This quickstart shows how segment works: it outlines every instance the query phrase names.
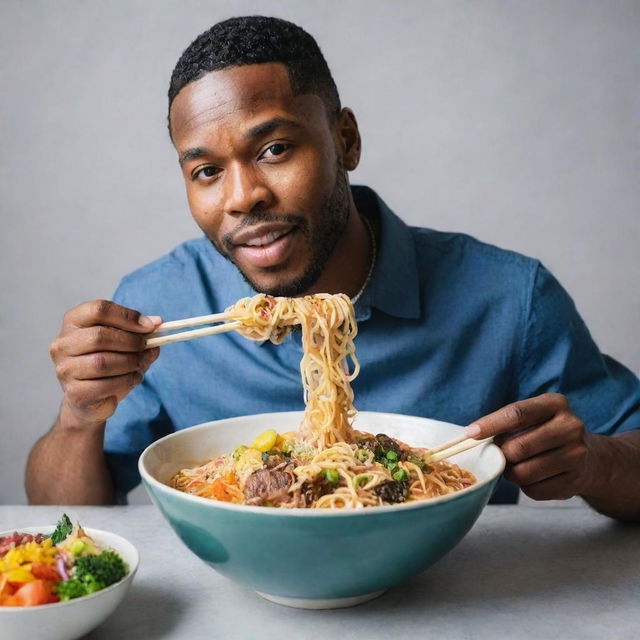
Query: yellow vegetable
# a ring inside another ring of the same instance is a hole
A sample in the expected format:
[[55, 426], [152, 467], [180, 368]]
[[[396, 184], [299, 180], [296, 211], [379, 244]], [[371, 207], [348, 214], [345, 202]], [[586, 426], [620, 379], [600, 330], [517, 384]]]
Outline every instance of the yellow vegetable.
[[31, 582], [35, 579], [28, 568], [21, 567], [17, 569], [10, 571], [6, 574], [8, 582], [19, 583]]
[[262, 455], [260, 451], [254, 448], [249, 448], [244, 451], [240, 456], [236, 464], [240, 467], [247, 465], [253, 466], [256, 463], [260, 465], [262, 464]]
[[278, 435], [275, 446], [279, 449], [283, 451], [288, 451], [291, 447], [291, 445], [295, 440], [297, 433], [292, 431], [290, 432], [285, 432]]
[[256, 438], [251, 446], [252, 449], [256, 449], [261, 452], [266, 452], [273, 448], [276, 443], [278, 437], [278, 433], [275, 430], [271, 429], [265, 431], [258, 436]]

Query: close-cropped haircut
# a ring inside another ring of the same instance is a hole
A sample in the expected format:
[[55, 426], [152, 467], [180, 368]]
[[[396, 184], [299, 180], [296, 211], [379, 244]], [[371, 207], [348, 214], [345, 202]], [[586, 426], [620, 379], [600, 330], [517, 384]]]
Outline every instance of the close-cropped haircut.
[[314, 38], [300, 27], [290, 22], [273, 17], [255, 16], [233, 17], [218, 23], [197, 37], [181, 55], [172, 73], [168, 94], [170, 111], [173, 100], [182, 88], [210, 72], [232, 67], [273, 62], [281, 63], [287, 68], [293, 95], [315, 94], [321, 97], [326, 106], [330, 120], [340, 111], [340, 101], [336, 86], [324, 57]]

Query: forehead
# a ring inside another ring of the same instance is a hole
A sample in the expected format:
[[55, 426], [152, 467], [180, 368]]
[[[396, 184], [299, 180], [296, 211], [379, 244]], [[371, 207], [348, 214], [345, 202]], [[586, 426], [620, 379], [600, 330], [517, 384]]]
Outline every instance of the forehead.
[[223, 129], [251, 127], [253, 123], [266, 117], [284, 116], [292, 118], [307, 126], [327, 125], [326, 108], [321, 98], [315, 94], [294, 95], [291, 88], [288, 71], [284, 65], [278, 62], [228, 68], [208, 73], [201, 78], [185, 86], [174, 99], [170, 112], [172, 137], [175, 143], [205, 131], [212, 132]]

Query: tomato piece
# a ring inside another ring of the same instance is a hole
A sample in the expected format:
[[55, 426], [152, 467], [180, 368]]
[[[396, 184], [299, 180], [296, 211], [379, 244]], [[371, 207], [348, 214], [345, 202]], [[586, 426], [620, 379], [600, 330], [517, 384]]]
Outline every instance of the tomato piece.
[[16, 606], [34, 606], [56, 602], [60, 599], [52, 592], [52, 582], [41, 580], [34, 580], [25, 584], [18, 589], [12, 598], [19, 604]]
[[61, 581], [62, 579], [58, 572], [53, 565], [44, 563], [37, 563], [33, 562], [31, 566], [31, 573], [35, 579], [47, 580], [55, 582]]

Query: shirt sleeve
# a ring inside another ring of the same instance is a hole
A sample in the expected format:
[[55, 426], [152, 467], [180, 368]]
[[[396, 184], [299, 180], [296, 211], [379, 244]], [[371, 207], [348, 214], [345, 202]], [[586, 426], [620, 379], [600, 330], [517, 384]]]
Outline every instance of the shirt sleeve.
[[[115, 484], [117, 500], [120, 504], [126, 502], [126, 494], [138, 485], [141, 481], [137, 465], [139, 456], [148, 445], [159, 438], [172, 432], [174, 427], [164, 408], [152, 381], [153, 376], [148, 372], [143, 381], [130, 392], [119, 404], [114, 414], [107, 422], [104, 441], [104, 449], [106, 460]], [[128, 285], [125, 279], [120, 285], [114, 295], [114, 301], [121, 305], [133, 308], [139, 308], [135, 301], [135, 288]]]
[[547, 269], [538, 263], [526, 318], [519, 371], [518, 390], [519, 399], [529, 398], [546, 392], [558, 392], [567, 396], [572, 409], [590, 431], [608, 435], [640, 428], [640, 380], [627, 368], [612, 358], [600, 352], [569, 295]]

